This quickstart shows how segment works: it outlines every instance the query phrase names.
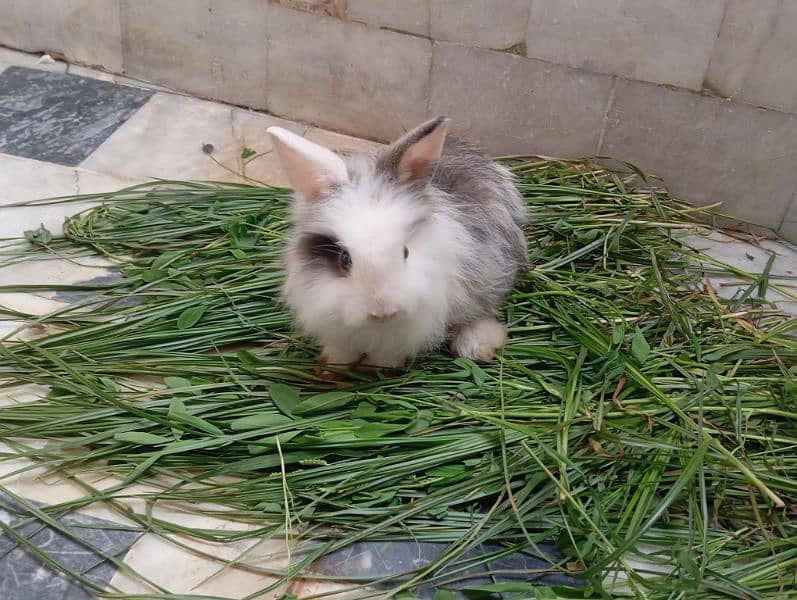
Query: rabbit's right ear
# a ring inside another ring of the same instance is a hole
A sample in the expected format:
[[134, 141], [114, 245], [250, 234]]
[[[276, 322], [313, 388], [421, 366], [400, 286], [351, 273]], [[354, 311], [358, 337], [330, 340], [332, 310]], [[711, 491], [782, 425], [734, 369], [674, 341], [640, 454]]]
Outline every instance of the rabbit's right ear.
[[298, 135], [279, 127], [269, 127], [267, 131], [275, 147], [283, 168], [293, 188], [302, 199], [310, 201], [319, 199], [325, 196], [334, 188], [348, 182], [348, 173], [345, 163], [337, 154]]

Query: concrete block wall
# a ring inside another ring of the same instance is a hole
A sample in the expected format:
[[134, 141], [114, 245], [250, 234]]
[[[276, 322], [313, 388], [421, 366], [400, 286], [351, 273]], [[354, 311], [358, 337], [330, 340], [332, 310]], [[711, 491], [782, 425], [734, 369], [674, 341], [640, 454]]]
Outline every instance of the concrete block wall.
[[444, 112], [494, 154], [535, 153], [568, 157], [611, 155], [663, 177], [677, 196], [699, 203], [724, 202], [724, 211], [797, 237], [797, 0], [323, 0], [1, 0], [0, 5], [0, 45], [61, 55], [70, 61], [99, 67], [205, 97], [263, 110], [383, 142], [428, 117]]

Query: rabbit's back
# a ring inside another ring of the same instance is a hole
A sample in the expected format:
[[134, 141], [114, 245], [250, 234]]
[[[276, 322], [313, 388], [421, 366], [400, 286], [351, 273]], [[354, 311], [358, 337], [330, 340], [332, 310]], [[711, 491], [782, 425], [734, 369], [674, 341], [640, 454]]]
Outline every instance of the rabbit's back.
[[488, 313], [494, 312], [513, 285], [518, 269], [525, 263], [527, 255], [526, 241], [521, 226], [527, 216], [526, 207], [515, 185], [511, 172], [485, 155], [479, 148], [449, 135], [446, 141], [432, 180], [432, 185], [444, 192], [456, 218], [462, 223], [471, 236], [473, 252], [464, 259], [463, 273], [475, 304], [471, 309]]

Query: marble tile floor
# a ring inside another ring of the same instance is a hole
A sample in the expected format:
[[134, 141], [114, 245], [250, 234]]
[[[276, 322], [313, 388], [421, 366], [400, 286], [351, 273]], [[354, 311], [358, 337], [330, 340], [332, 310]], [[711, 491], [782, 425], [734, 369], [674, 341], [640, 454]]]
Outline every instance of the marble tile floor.
[[[365, 150], [377, 148], [378, 144], [244, 109], [194, 98], [141, 82], [0, 47], [0, 242], [41, 225], [58, 232], [65, 217], [85, 207], [60, 205], [8, 208], [11, 203], [55, 196], [112, 191], [153, 177], [286, 184], [264, 130], [276, 124], [334, 149]], [[25, 524], [18, 531], [32, 535], [71, 568], [80, 571], [94, 587], [129, 593], [151, 593], [160, 589], [176, 594], [199, 594], [223, 598], [244, 598], [272, 584], [273, 578], [255, 570], [222, 566], [215, 558], [232, 559], [246, 551], [249, 564], [281, 566], [284, 540], [265, 540], [253, 547], [250, 540], [237, 545], [193, 544], [197, 552], [150, 534], [131, 533], [124, 519], [102, 507], [90, 506], [58, 518], [61, 527], [80, 532], [83, 545], [67, 540], [53, 525], [34, 532]], [[753, 245], [717, 232], [690, 238], [690, 244], [706, 249], [714, 258], [752, 272], [760, 272], [774, 253], [769, 297], [783, 311], [797, 315], [797, 303], [778, 291], [778, 286], [796, 293], [797, 249], [783, 241], [765, 240]], [[94, 597], [90, 587], [75, 586], [5, 535], [0, 535], [0, 598], [73, 599]], [[411, 560], [429, 561], [441, 548], [409, 544], [389, 547], [383, 544], [347, 549], [347, 556], [330, 555], [317, 569], [329, 575], [341, 574], [341, 564], [362, 574], [399, 571]], [[38, 505], [56, 504], [81, 496], [76, 483], [34, 470], [13, 473], [28, 463], [21, 458], [0, 463], [0, 482], [9, 492]], [[36, 267], [0, 264], [0, 284], [43, 281], [74, 282], [113, 276], [109, 262], [97, 258], [77, 264], [49, 260]], [[0, 293], [0, 304], [45, 314], [70, 298]], [[200, 517], [176, 508], [157, 508], [158, 516], [199, 527], [227, 530], [243, 525], [219, 518]], [[258, 597], [277, 597], [286, 591], [304, 597], [341, 587], [333, 582], [306, 581]], [[13, 526], [22, 520], [17, 503], [8, 495], [0, 495], [0, 523]], [[29, 389], [0, 395], [0, 405], [34, 400], [43, 390]], [[721, 295], [730, 297], [746, 285], [738, 281], [713, 279], [712, 283]], [[94, 474], [85, 479], [98, 489], [112, 486], [116, 480]], [[241, 175], [240, 154], [245, 146], [258, 154]], [[150, 581], [149, 585], [113, 563], [115, 556]], [[0, 335], [10, 332], [15, 323], [4, 323]], [[132, 508], [142, 509], [133, 498], [126, 500]]]

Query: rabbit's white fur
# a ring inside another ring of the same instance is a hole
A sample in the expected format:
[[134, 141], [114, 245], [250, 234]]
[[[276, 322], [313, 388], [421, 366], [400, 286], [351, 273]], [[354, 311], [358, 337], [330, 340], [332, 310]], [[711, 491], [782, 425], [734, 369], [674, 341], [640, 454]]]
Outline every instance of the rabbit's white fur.
[[[455, 220], [395, 190], [385, 180], [366, 176], [343, 187], [337, 195], [316, 204], [296, 201], [293, 221], [300, 228], [325, 233], [339, 240], [352, 256], [351, 277], [321, 276], [303, 266], [296, 243], [289, 243], [284, 297], [294, 310], [301, 329], [322, 342], [326, 361], [336, 363], [351, 363], [366, 355], [370, 365], [399, 366], [406, 358], [445, 340], [450, 314], [467, 306], [467, 294], [460, 282], [461, 257], [473, 251], [463, 226]], [[373, 321], [368, 315], [383, 308], [397, 311], [396, 317], [384, 322]], [[405, 245], [410, 253], [406, 262], [402, 253]]]
[[[483, 286], [497, 285], [500, 299], [514, 279], [518, 264], [501, 264], [500, 254], [487, 252], [467, 224], [467, 212], [448, 191], [432, 185], [422, 176], [415, 182], [416, 170], [433, 169], [427, 175], [434, 181], [433, 171], [441, 151], [446, 122], [442, 120], [443, 132], [438, 143], [427, 135], [420, 137], [424, 144], [410, 144], [412, 162], [404, 159], [411, 154], [405, 148], [386, 172], [373, 157], [355, 156], [344, 162], [340, 156], [277, 127], [269, 130], [296, 193], [291, 220], [293, 225], [286, 252], [286, 277], [282, 293], [303, 331], [323, 343], [322, 360], [331, 363], [348, 364], [362, 360], [368, 364], [390, 367], [401, 367], [407, 358], [441, 343], [455, 329], [454, 352], [489, 361], [505, 339], [505, 330], [492, 316], [495, 307], [474, 293], [474, 276]], [[334, 263], [319, 266], [308, 258], [307, 236], [324, 236], [349, 252], [352, 267], [346, 273], [336, 271]], [[473, 260], [486, 255], [486, 263]]]

